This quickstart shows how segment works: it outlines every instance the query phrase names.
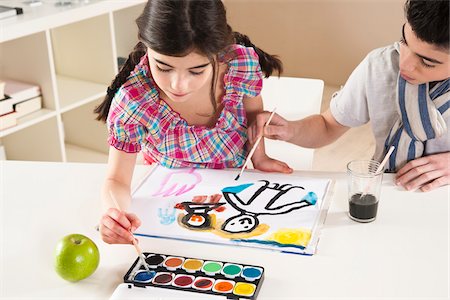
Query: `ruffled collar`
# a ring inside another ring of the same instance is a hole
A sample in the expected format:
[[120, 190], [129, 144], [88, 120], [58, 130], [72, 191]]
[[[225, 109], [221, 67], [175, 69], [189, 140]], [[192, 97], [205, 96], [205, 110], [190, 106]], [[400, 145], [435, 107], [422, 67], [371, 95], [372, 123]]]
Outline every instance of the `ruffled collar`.
[[142, 83], [147, 90], [146, 95], [148, 96], [149, 106], [158, 105], [157, 109], [161, 115], [169, 114], [171, 115], [173, 124], [188, 126], [200, 129], [205, 129], [217, 127], [226, 123], [228, 118], [236, 118], [228, 109], [235, 106], [237, 102], [241, 101], [243, 96], [238, 93], [239, 88], [235, 86], [237, 81], [232, 79], [237, 71], [231, 63], [236, 58], [235, 51], [236, 49], [243, 46], [237, 45], [231, 45], [224, 51], [218, 55], [219, 62], [227, 64], [227, 69], [223, 77], [224, 93], [221, 100], [222, 110], [214, 126], [215, 127], [209, 127], [205, 125], [189, 125], [185, 119], [181, 117], [181, 115], [170, 107], [164, 100], [160, 98], [160, 92], [152, 76], [149, 66], [148, 57], [147, 53], [143, 56], [133, 72], [136, 73], [141, 73], [146, 80]]

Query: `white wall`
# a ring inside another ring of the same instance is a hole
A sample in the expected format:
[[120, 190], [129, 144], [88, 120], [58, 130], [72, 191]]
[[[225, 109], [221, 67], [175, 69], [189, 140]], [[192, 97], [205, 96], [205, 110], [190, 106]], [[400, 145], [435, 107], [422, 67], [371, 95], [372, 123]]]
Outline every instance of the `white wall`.
[[327, 85], [342, 85], [351, 72], [370, 50], [390, 44], [400, 39], [401, 35], [401, 27], [404, 22], [404, 16], [403, 7], [405, 0], [224, 0], [227, 10], [228, 21], [234, 30], [248, 35], [254, 44], [271, 54], [279, 54], [285, 66], [285, 76], [316, 78], [323, 79]]

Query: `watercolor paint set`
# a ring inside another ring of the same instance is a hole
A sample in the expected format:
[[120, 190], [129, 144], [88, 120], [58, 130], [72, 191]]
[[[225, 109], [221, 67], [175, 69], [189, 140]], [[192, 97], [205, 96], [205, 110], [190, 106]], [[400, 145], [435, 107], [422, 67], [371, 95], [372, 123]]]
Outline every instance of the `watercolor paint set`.
[[137, 287], [155, 287], [196, 293], [226, 297], [228, 299], [256, 299], [258, 293], [263, 281], [264, 275], [264, 268], [260, 266], [250, 265], [221, 261], [216, 261], [194, 258], [152, 253], [144, 253], [145, 259], [150, 271], [146, 270], [138, 257], [124, 277], [124, 282]]

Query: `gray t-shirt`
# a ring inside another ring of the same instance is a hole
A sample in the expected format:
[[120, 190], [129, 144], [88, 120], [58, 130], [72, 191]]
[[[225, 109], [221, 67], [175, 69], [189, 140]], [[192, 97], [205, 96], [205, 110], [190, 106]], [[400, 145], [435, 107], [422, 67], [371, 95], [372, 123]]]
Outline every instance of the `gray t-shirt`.
[[[371, 126], [376, 142], [376, 147], [373, 159], [380, 161], [383, 159], [385, 141], [398, 116], [396, 105], [396, 95], [397, 83], [399, 72], [399, 43], [371, 51], [352, 73], [341, 91], [331, 100], [330, 107], [331, 112], [337, 122], [345, 126], [352, 127], [356, 127], [371, 122]], [[450, 151], [450, 116], [444, 119], [447, 125], [447, 132], [442, 136], [438, 138], [426, 141], [424, 155]]]

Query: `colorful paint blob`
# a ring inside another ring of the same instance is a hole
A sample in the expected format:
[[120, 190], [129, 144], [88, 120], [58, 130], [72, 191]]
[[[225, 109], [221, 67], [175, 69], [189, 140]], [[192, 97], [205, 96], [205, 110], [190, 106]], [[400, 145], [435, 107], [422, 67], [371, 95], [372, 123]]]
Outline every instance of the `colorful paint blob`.
[[219, 262], [212, 261], [208, 261], [203, 265], [202, 270], [204, 272], [208, 275], [213, 275], [219, 272], [222, 268], [223, 264]]
[[163, 272], [159, 272], [161, 273], [157, 273], [152, 282], [155, 284], [160, 285], [167, 285], [171, 283], [173, 279], [174, 275], [173, 273]]
[[253, 281], [260, 278], [262, 274], [262, 269], [257, 267], [253, 267], [247, 266], [246, 268], [245, 266], [242, 272], [242, 277], [248, 281]]
[[213, 291], [221, 293], [231, 293], [234, 287], [235, 283], [234, 281], [226, 280], [217, 280], [214, 285], [213, 290]]
[[311, 230], [307, 229], [281, 229], [269, 236], [269, 240], [275, 241], [281, 244], [283, 244], [300, 245], [305, 247], [308, 245], [309, 241], [311, 238]]
[[313, 192], [309, 192], [301, 199], [304, 200], [305, 200], [312, 205], [315, 205], [317, 203], [318, 199], [317, 194]]
[[140, 283], [149, 283], [156, 274], [157, 273], [153, 271], [149, 271], [143, 270], [142, 271], [138, 271], [134, 277], [133, 281]]
[[165, 256], [164, 256], [157, 254], [152, 254], [154, 255], [150, 255], [145, 259], [149, 267], [154, 268], [158, 267], [165, 259]]
[[235, 286], [233, 292], [235, 295], [242, 296], [252, 296], [254, 293], [256, 289], [256, 287], [254, 284], [242, 282], [238, 282]]
[[240, 274], [242, 270], [242, 266], [234, 264], [227, 263], [222, 270], [221, 273], [227, 277], [228, 278], [234, 278]]
[[194, 276], [190, 275], [178, 274], [175, 278], [172, 284], [172, 285], [180, 287], [187, 288], [191, 287], [192, 284], [194, 280]]
[[250, 183], [246, 184], [242, 184], [242, 185], [226, 187], [222, 189], [222, 192], [239, 193], [249, 187], [253, 185], [253, 183]]
[[176, 257], [169, 257], [164, 261], [163, 265], [169, 270], [171, 270], [173, 271], [179, 268], [183, 264], [184, 260], [184, 258]]
[[204, 290], [210, 290], [212, 287], [214, 283], [215, 279], [204, 277], [197, 277], [194, 282], [192, 286], [194, 289], [206, 291]]
[[183, 265], [183, 270], [184, 268], [187, 272], [194, 273], [202, 268], [203, 262], [202, 260], [194, 259], [186, 259]]

